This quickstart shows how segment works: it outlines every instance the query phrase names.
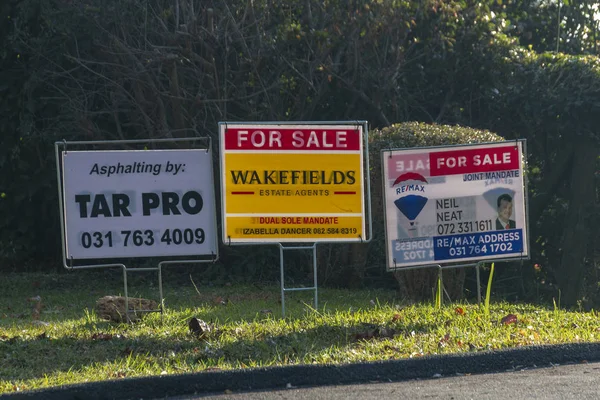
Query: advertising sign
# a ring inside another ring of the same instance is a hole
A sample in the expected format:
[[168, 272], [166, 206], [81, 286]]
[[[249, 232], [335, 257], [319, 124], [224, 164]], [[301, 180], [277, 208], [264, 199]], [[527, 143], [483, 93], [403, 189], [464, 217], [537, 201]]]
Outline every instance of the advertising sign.
[[441, 265], [461, 262], [471, 264], [484, 260], [528, 257], [527, 224], [523, 170], [523, 141], [513, 141], [477, 145], [440, 147], [382, 151], [383, 178], [385, 206], [387, 258], [389, 270], [422, 265]]
[[363, 160], [363, 126], [358, 124], [312, 125], [273, 124], [237, 124], [221, 123], [220, 128], [223, 217], [223, 239], [224, 243], [241, 242], [274, 243], [281, 242], [358, 241], [365, 237], [365, 202]]
[[66, 257], [76, 259], [146, 257], [159, 256], [206, 255], [217, 254], [214, 190], [211, 153], [205, 150], [188, 149], [184, 150], [111, 151], [62, 151]]

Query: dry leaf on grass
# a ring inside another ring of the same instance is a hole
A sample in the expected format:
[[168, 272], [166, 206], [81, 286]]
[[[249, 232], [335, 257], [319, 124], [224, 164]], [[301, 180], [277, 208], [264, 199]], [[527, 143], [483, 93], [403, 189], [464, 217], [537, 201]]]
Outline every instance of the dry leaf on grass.
[[42, 304], [41, 297], [38, 295], [27, 299], [28, 302], [33, 304], [32, 311], [32, 319], [35, 320], [39, 320], [41, 312], [42, 306]]
[[517, 323], [517, 316], [513, 314], [509, 314], [502, 318], [500, 322], [504, 325], [515, 324]]
[[106, 341], [114, 339], [112, 334], [103, 333], [99, 332], [101, 333], [94, 333], [91, 338], [93, 340]]
[[360, 332], [356, 333], [353, 337], [355, 341], [376, 339], [383, 338], [392, 338], [396, 335], [397, 331], [394, 329], [387, 327], [367, 327], [366, 329]]
[[218, 305], [228, 305], [226, 304], [230, 301], [229, 300], [220, 296], [216, 296], [213, 300], [213, 304]]
[[202, 320], [192, 317], [188, 323], [189, 331], [199, 339], [201, 339], [211, 332], [211, 328], [209, 324]]

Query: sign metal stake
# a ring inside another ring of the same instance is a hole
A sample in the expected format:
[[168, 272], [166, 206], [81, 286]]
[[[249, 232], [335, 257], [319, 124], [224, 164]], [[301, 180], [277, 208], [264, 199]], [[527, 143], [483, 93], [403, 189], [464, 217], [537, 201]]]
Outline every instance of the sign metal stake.
[[[318, 296], [317, 273], [317, 254], [316, 250], [317, 242], [311, 246], [283, 246], [282, 244], [278, 244], [280, 252], [280, 265], [281, 295], [282, 313], [282, 317], [285, 317], [286, 312], [285, 301], [285, 292], [314, 290], [314, 307], [316, 311], [318, 308]], [[311, 287], [285, 288], [285, 277], [284, 252], [289, 250], [310, 250], [312, 254], [313, 272], [313, 286]]]

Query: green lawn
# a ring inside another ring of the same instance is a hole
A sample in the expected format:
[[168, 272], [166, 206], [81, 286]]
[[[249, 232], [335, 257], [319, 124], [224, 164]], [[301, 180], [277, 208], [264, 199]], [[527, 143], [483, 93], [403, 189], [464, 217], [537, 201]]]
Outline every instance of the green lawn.
[[[92, 272], [78, 271], [67, 275], [13, 274], [3, 276], [0, 282], [0, 393], [74, 383], [138, 376], [185, 373], [219, 369], [234, 369], [276, 365], [345, 363], [418, 357], [425, 355], [480, 351], [520, 346], [574, 342], [596, 342], [600, 336], [600, 321], [596, 312], [571, 312], [534, 305], [491, 302], [489, 317], [478, 304], [445, 304], [440, 310], [432, 304], [409, 305], [398, 300], [393, 291], [320, 289], [318, 311], [312, 308], [312, 292], [297, 292], [286, 295], [287, 317], [282, 320], [279, 287], [275, 285], [266, 287], [229, 285], [217, 287], [194, 286], [189, 278], [169, 279], [169, 273], [163, 274], [166, 314], [151, 313], [141, 322], [130, 324], [112, 323], [98, 319], [94, 311], [95, 301], [103, 295], [122, 295], [123, 285], [118, 271]], [[158, 299], [157, 283], [130, 280], [130, 296]], [[204, 320], [212, 327], [212, 331], [200, 340], [189, 332], [188, 322], [193, 317]], [[516, 316], [517, 322], [502, 321], [509, 314]]]

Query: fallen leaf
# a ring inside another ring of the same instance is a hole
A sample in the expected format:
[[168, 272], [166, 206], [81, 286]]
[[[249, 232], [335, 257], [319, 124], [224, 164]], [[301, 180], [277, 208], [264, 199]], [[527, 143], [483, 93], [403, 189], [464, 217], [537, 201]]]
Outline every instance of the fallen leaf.
[[383, 326], [384, 327], [368, 324], [363, 331], [357, 333], [353, 335], [355, 341], [375, 339], [376, 338], [393, 338], [397, 332], [397, 331], [391, 328]]
[[442, 348], [447, 346], [447, 342], [449, 341], [450, 337], [449, 333], [445, 334], [443, 338], [440, 339], [438, 343], [438, 347]]
[[113, 339], [113, 335], [112, 334], [102, 333], [94, 333], [91, 338], [93, 340], [107, 341]]
[[387, 338], [393, 338], [396, 333], [396, 330], [386, 327], [381, 327], [377, 329], [376, 328], [375, 335], [376, 337]]
[[375, 330], [366, 330], [368, 331], [359, 332], [354, 335], [354, 339], [355, 341], [368, 340], [373, 339], [375, 336]]
[[218, 296], [213, 299], [213, 303], [216, 305], [226, 305], [228, 302], [228, 300], [220, 296]]
[[27, 299], [28, 302], [33, 303], [32, 314], [32, 319], [35, 320], [39, 320], [41, 312], [42, 304], [41, 300], [41, 296], [38, 295]]
[[402, 318], [403, 317], [399, 314], [398, 313], [394, 314], [394, 315], [392, 319], [393, 322], [396, 322]]
[[513, 314], [509, 314], [502, 318], [500, 322], [505, 325], [514, 324], [518, 323], [517, 322], [517, 316]]
[[188, 323], [189, 330], [193, 334], [199, 339], [200, 339], [207, 335], [211, 330], [211, 328], [205, 321], [192, 317]]
[[459, 315], [464, 315], [465, 313], [464, 309], [460, 307], [456, 307], [455, 309], [455, 313]]

